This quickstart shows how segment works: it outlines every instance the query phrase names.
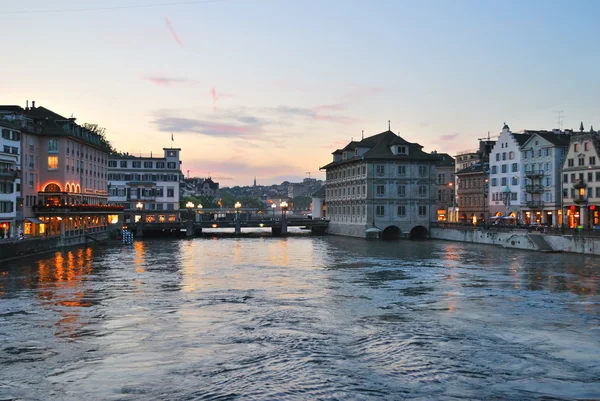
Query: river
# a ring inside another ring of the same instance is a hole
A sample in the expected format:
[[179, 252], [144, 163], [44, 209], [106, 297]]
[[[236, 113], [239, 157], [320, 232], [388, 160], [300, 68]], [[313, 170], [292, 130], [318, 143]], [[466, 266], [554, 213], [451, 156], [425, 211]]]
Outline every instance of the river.
[[434, 241], [374, 242], [342, 237], [297, 235], [286, 238], [256, 236], [136, 241], [133, 246], [82, 248], [0, 262], [0, 400], [332, 400], [411, 399], [434, 400], [473, 399], [600, 399], [600, 258], [573, 254], [544, 254], [479, 245]]

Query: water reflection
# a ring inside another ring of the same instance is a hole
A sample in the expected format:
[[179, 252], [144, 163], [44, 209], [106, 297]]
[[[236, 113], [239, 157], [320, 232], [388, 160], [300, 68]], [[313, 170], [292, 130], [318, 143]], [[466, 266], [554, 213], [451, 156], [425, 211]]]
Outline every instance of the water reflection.
[[597, 334], [600, 320], [597, 258], [513, 251], [502, 248], [444, 242], [369, 242], [340, 237], [232, 238], [138, 241], [131, 247], [85, 248], [20, 260], [0, 268], [0, 339], [0, 368], [3, 374], [0, 393], [10, 399], [85, 399], [356, 399], [448, 399], [459, 398], [524, 399], [539, 398], [600, 399], [598, 360], [600, 345]]

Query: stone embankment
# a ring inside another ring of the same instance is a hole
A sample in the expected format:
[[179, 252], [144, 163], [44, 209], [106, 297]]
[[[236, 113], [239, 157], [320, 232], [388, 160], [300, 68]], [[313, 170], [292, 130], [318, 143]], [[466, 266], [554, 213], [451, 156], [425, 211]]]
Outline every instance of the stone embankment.
[[576, 233], [570, 234], [562, 234], [531, 232], [522, 229], [506, 230], [482, 229], [447, 227], [438, 226], [430, 228], [430, 238], [435, 239], [501, 246], [506, 248], [510, 248], [544, 252], [566, 252], [595, 255], [600, 255], [600, 236], [588, 236]]
[[75, 246], [91, 243], [106, 242], [109, 238], [109, 234], [107, 230], [104, 232], [62, 238], [58, 236], [34, 238], [30, 238], [23, 240], [4, 240], [0, 241], [0, 261], [7, 260], [19, 257], [57, 250], [64, 247]]

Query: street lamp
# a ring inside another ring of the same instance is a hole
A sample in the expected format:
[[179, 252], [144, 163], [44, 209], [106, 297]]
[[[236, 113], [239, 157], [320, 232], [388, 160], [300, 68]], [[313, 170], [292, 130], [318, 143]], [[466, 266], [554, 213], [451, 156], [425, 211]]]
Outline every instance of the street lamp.
[[193, 206], [195, 206], [193, 202], [189, 201], [186, 204], [186, 208], [191, 209], [195, 207]]
[[456, 222], [455, 210], [456, 204], [456, 200], [454, 184], [453, 182], [449, 182], [448, 185], [450, 188], [452, 192], [451, 197], [452, 195], [452, 212], [450, 221], [452, 222]]
[[273, 219], [275, 219], [275, 211], [276, 207], [277, 207], [275, 203], [274, 203], [270, 205], [272, 206], [271, 207], [273, 212]]
[[139, 210], [143, 209], [144, 206], [143, 203], [139, 202], [136, 204], [136, 208]]
[[281, 206], [283, 216], [285, 219], [287, 208], [288, 210], [288, 203], [284, 201], [285, 202], [281, 202], [280, 206]]
[[203, 205], [199, 203], [197, 206], [198, 209], [203, 209]]
[[239, 201], [234, 204], [234, 208], [237, 209], [241, 208], [241, 206], [242, 206], [240, 202]]

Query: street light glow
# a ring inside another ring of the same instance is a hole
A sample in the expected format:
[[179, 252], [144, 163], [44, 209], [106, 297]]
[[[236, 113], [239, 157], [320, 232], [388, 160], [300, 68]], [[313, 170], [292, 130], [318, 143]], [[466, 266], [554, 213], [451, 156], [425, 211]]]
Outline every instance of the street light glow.
[[142, 209], [144, 205], [140, 202], [139, 201], [136, 205], [137, 210], [138, 209]]
[[235, 203], [234, 206], [236, 209], [242, 208], [240, 207], [242, 206], [240, 202], [239, 201]]
[[202, 209], [203, 207], [203, 206], [200, 202], [197, 206], [198, 209]]
[[190, 201], [186, 203], [186, 207], [190, 209], [193, 208], [195, 207], [193, 206], [195, 206], [193, 202]]

